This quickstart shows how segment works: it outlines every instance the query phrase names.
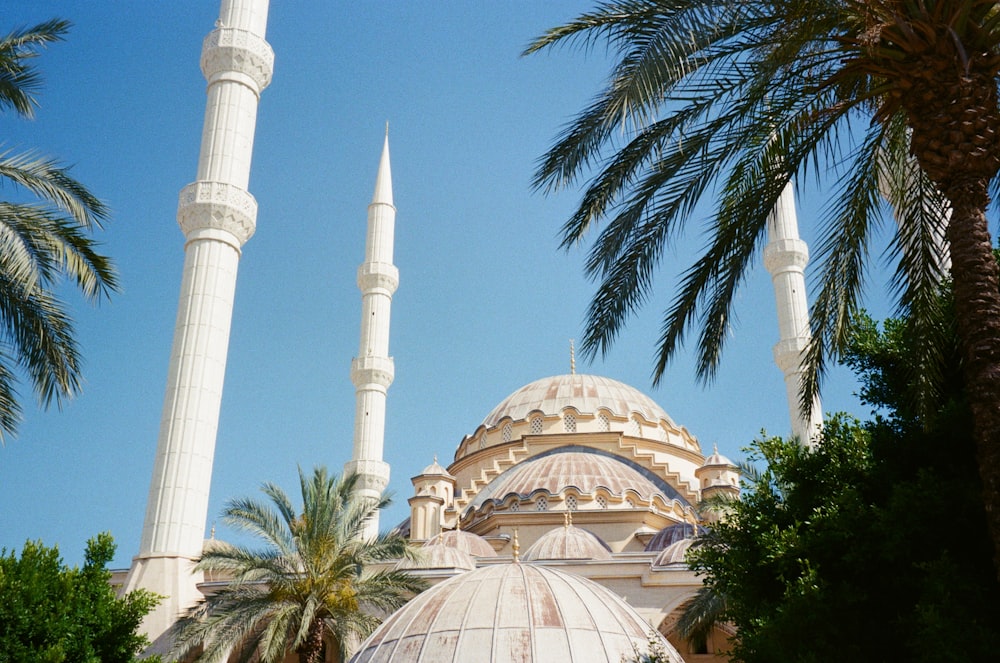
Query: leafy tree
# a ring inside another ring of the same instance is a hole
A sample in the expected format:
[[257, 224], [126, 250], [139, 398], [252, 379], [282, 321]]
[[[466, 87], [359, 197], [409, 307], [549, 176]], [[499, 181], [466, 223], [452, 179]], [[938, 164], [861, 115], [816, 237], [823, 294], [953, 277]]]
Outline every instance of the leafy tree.
[[[22, 412], [16, 394], [17, 374], [22, 371], [28, 376], [41, 403], [46, 405], [73, 397], [81, 389], [81, 361], [70, 316], [52, 289], [66, 277], [90, 300], [99, 300], [116, 288], [116, 275], [109, 259], [99, 254], [89, 232], [100, 227], [108, 214], [107, 208], [60, 164], [30, 151], [19, 153], [0, 145], [0, 183], [16, 193], [14, 201], [0, 201], [0, 443], [4, 435], [14, 433]], [[52, 20], [27, 29], [16, 30], [0, 38], [0, 111], [9, 110], [24, 118], [31, 118], [37, 103], [33, 93], [40, 87], [40, 78], [31, 61], [41, 47], [61, 39], [70, 26], [66, 21]]]
[[49, 548], [38, 542], [26, 542], [19, 557], [14, 552], [0, 551], [0, 661], [10, 662], [73, 663], [128, 663], [135, 660], [150, 642], [137, 631], [143, 619], [160, 599], [145, 590], [134, 591], [118, 599], [110, 583], [111, 575], [106, 566], [113, 558], [115, 546], [110, 534], [104, 533], [88, 541], [83, 568], [69, 568], [64, 565], [56, 547]]
[[898, 221], [891, 251], [898, 262], [894, 283], [902, 309], [916, 320], [912, 362], [926, 363], [936, 350], [927, 330], [949, 252], [960, 342], [983, 490], [1000, 574], [1000, 290], [987, 221], [990, 193], [998, 191], [1000, 163], [1000, 8], [990, 0], [624, 0], [600, 3], [597, 9], [543, 35], [526, 49], [530, 53], [562, 43], [606, 44], [618, 59], [605, 89], [563, 132], [541, 162], [534, 183], [543, 190], [560, 190], [593, 173], [578, 209], [563, 227], [563, 245], [575, 245], [604, 220], [608, 221], [591, 250], [586, 269], [601, 282], [589, 308], [584, 350], [592, 354], [610, 346], [629, 314], [647, 300], [656, 266], [668, 245], [691, 223], [692, 210], [706, 197], [715, 203], [707, 228], [708, 246], [683, 275], [678, 295], [666, 311], [653, 375], [658, 379], [689, 330], [698, 328], [699, 377], [713, 376], [731, 320], [734, 295], [764, 244], [768, 217], [783, 190], [799, 175], [814, 178], [831, 197], [819, 248], [819, 293], [812, 309], [813, 339], [802, 401], [810, 404], [827, 357], [844, 350], [851, 316], [858, 310], [871, 238], [890, 206]]
[[950, 395], [933, 417], [916, 414], [909, 351], [913, 328], [902, 322], [890, 322], [882, 332], [867, 318], [859, 326], [848, 350], [848, 361], [862, 377], [864, 401], [880, 409], [874, 420], [863, 424], [841, 416], [826, 422], [821, 444], [811, 450], [778, 438], [762, 438], [753, 443], [753, 458], [767, 462], [764, 469], [748, 478], [742, 500], [731, 504], [728, 519], [716, 525], [690, 555], [695, 569], [706, 577], [706, 594], [724, 598], [720, 614], [739, 629], [732, 648], [736, 659], [746, 661], [992, 661], [1000, 644], [1000, 588], [993, 579], [991, 551], [973, 453], [974, 447], [959, 369], [953, 367]]
[[359, 475], [329, 476], [326, 469], [318, 466], [310, 476], [299, 470], [303, 508], [297, 512], [285, 492], [273, 483], [261, 487], [271, 504], [243, 498], [228, 503], [223, 514], [226, 522], [259, 538], [265, 546], [258, 551], [217, 541], [205, 551], [196, 568], [232, 579], [226, 587], [209, 596], [174, 627], [176, 656], [203, 648], [196, 660], [208, 663], [228, 660], [232, 651], [238, 661], [281, 662], [288, 652], [297, 652], [302, 663], [316, 663], [322, 659], [326, 637], [331, 636], [345, 661], [347, 648], [372, 632], [380, 622], [378, 615], [393, 611], [426, 585], [406, 571], [386, 570], [371, 571], [370, 565], [410, 555], [406, 539], [396, 533], [383, 533], [373, 540], [363, 539], [365, 521], [390, 502], [386, 496], [377, 501], [364, 498], [355, 490]]

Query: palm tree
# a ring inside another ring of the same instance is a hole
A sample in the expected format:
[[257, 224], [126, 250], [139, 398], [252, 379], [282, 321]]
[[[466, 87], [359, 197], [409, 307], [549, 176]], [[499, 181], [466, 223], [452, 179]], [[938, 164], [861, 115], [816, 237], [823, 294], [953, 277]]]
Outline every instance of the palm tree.
[[[17, 153], [0, 145], [0, 185], [7, 184], [15, 194], [16, 201], [0, 201], [0, 384], [0, 443], [5, 434], [13, 434], [21, 416], [16, 390], [18, 372], [26, 374], [43, 406], [73, 397], [81, 388], [81, 362], [71, 320], [62, 301], [52, 291], [66, 277], [90, 300], [100, 300], [116, 288], [116, 277], [109, 259], [97, 253], [88, 231], [99, 228], [108, 215], [106, 206], [56, 162], [29, 152]], [[0, 110], [12, 110], [21, 117], [31, 118], [37, 102], [33, 94], [41, 84], [38, 72], [30, 65], [39, 48], [61, 39], [70, 26], [66, 21], [54, 20], [26, 29], [16, 30], [0, 39]]]
[[283, 490], [270, 482], [261, 487], [271, 504], [244, 498], [228, 502], [223, 518], [234, 527], [253, 534], [265, 544], [260, 551], [216, 541], [206, 548], [196, 568], [231, 579], [226, 587], [209, 596], [174, 626], [174, 655], [183, 656], [200, 647], [202, 652], [195, 660], [207, 663], [228, 661], [232, 652], [238, 661], [281, 662], [288, 652], [297, 652], [302, 663], [316, 663], [321, 660], [327, 635], [332, 638], [345, 661], [348, 646], [371, 633], [380, 622], [379, 614], [388, 614], [425, 587], [423, 581], [404, 571], [369, 569], [372, 564], [411, 555], [406, 540], [397, 533], [383, 533], [373, 540], [362, 539], [365, 521], [390, 502], [386, 496], [377, 501], [362, 497], [357, 492], [358, 475], [328, 476], [326, 468], [316, 467], [310, 476], [299, 471], [303, 507], [298, 513]]
[[[810, 177], [831, 194], [819, 248], [819, 293], [812, 307], [813, 340], [806, 361], [803, 402], [810, 405], [826, 363], [844, 348], [851, 315], [858, 310], [871, 240], [890, 207], [898, 220], [891, 249], [898, 266], [893, 282], [901, 311], [918, 322], [914, 363], [932, 365], [936, 293], [943, 277], [952, 279], [986, 507], [1000, 573], [1000, 285], [986, 217], [990, 200], [1000, 189], [1000, 106], [997, 89], [1000, 66], [1000, 7], [987, 0], [624, 0], [608, 3], [544, 34], [527, 48], [528, 53], [563, 43], [591, 46], [605, 42], [618, 58], [606, 87], [566, 128], [539, 164], [535, 185], [550, 192], [591, 177], [579, 207], [563, 228], [563, 246], [578, 244], [591, 229], [606, 221], [589, 255], [587, 271], [601, 282], [589, 308], [584, 350], [591, 355], [607, 350], [627, 318], [649, 295], [655, 266], [668, 245], [689, 225], [694, 207], [707, 196], [715, 199], [706, 248], [683, 275], [678, 294], [665, 312], [654, 371], [657, 381], [689, 330], [698, 329], [698, 376], [712, 378], [732, 316], [733, 298], [765, 241], [767, 218], [784, 187]], [[950, 275], [942, 274], [942, 252], [950, 252]]]

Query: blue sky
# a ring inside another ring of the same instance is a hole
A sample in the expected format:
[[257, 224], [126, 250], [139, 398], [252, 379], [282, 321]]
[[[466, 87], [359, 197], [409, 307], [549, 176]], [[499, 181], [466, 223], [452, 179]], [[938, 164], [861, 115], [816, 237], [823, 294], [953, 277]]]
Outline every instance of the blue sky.
[[[386, 451], [397, 501], [381, 522], [391, 525], [408, 515], [409, 479], [437, 455], [444, 464], [498, 401], [530, 380], [569, 371], [569, 339], [578, 338], [592, 286], [583, 275], [584, 249], [558, 250], [558, 230], [580, 196], [577, 190], [546, 197], [529, 188], [533, 165], [568, 119], [594, 95], [609, 66], [604, 53], [563, 50], [522, 59], [520, 52], [532, 37], [589, 7], [589, 2], [273, 2], [266, 36], [277, 55], [273, 82], [261, 97], [250, 189], [259, 204], [257, 233], [243, 249], [213, 478], [209, 527], [228, 498], [255, 494], [262, 481], [275, 481], [295, 493], [297, 466], [327, 465], [338, 472], [350, 455], [354, 396], [348, 370], [358, 342], [360, 295], [354, 282], [385, 124], [389, 120], [397, 221], [396, 260], [402, 279], [393, 303], [390, 347], [397, 378], [389, 391]], [[26, 418], [19, 435], [0, 450], [0, 547], [19, 548], [27, 538], [58, 544], [68, 562], [79, 563], [86, 538], [108, 529], [120, 544], [114, 566], [125, 567], [137, 552], [158, 431], [183, 255], [183, 237], [175, 221], [177, 193], [194, 178], [206, 98], [198, 61], [202, 41], [218, 15], [218, 2], [76, 2], [69, 0], [8, 0], [0, 31], [62, 16], [75, 24], [66, 42], [53, 45], [37, 60], [46, 80], [34, 122], [0, 115], [3, 148], [33, 148], [73, 165], [72, 173], [112, 206], [113, 220], [99, 238], [121, 272], [122, 292], [94, 308], [69, 292], [86, 361], [84, 393], [61, 410], [37, 410], [25, 388]], [[675, 278], [704, 240], [695, 232], [665, 257], [654, 296], [607, 357], [577, 369], [616, 378], [648, 393], [710, 450], [713, 444], [732, 458], [762, 429], [785, 435], [789, 427], [783, 384], [770, 352], [778, 333], [769, 278], [760, 263], [739, 296], [738, 318], [717, 380], [706, 388], [695, 382], [690, 351], [678, 358], [655, 390], [649, 380], [660, 312], [668, 306]], [[826, 384], [823, 409], [867, 412], [853, 398], [854, 382], [841, 370]], [[823, 195], [806, 187], [799, 218], [805, 240], [813, 239]], [[872, 285], [872, 310], [884, 315], [885, 288]]]

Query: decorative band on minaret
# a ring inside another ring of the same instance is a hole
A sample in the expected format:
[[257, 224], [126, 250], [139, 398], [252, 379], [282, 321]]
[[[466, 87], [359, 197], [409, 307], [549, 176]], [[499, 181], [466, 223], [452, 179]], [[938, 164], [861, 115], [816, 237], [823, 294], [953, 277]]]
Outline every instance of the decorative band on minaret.
[[184, 267], [159, 436], [139, 555], [133, 561], [126, 588], [143, 587], [167, 597], [144, 623], [144, 630], [153, 640], [163, 634], [183, 611], [202, 598], [196, 586], [200, 578], [190, 572], [194, 561], [202, 555], [212, 469], [225, 372], [238, 264], [242, 247], [255, 231], [257, 205], [248, 188], [259, 95], [272, 79], [274, 54], [264, 38], [269, 0], [222, 0], [217, 28], [204, 39], [200, 67], [207, 81], [207, 101], [196, 180], [180, 191], [177, 219], [186, 239]]
[[[383, 452], [387, 391], [394, 378], [394, 363], [389, 354], [390, 313], [392, 297], [398, 286], [398, 270], [393, 263], [394, 228], [396, 209], [393, 203], [387, 128], [372, 201], [368, 208], [365, 260], [358, 269], [357, 282], [362, 294], [362, 305], [359, 353], [352, 363], [351, 378], [356, 390], [356, 404], [352, 460], [345, 464], [345, 474], [359, 474], [358, 491], [365, 497], [377, 499], [388, 484], [390, 466], [383, 461]], [[378, 535], [379, 523], [377, 515], [366, 524], [365, 538], [371, 539]]]
[[817, 396], [809, 413], [803, 411], [800, 397], [803, 373], [801, 366], [811, 336], [804, 270], [809, 258], [808, 247], [799, 237], [793, 188], [791, 182], [782, 193], [768, 220], [769, 241], [764, 250], [764, 264], [772, 278], [778, 314], [779, 340], [773, 350], [775, 360], [784, 377], [793, 434], [804, 444], [814, 443], [822, 423], [821, 405]]

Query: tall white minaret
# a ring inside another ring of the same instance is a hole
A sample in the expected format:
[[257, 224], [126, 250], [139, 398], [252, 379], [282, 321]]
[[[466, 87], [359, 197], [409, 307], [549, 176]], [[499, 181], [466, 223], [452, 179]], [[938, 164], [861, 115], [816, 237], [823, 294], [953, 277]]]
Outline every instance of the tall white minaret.
[[[381, 495], [389, 479], [389, 465], [382, 460], [384, 439], [387, 390], [394, 378], [394, 363], [388, 353], [391, 299], [398, 285], [398, 270], [393, 263], [394, 228], [396, 209], [393, 203], [387, 126], [373, 197], [368, 209], [365, 257], [358, 270], [357, 282], [362, 294], [362, 305], [359, 354], [352, 362], [351, 378], [356, 390], [356, 404], [352, 460], [345, 464], [345, 474], [360, 474], [359, 491], [364, 496], [375, 498]], [[378, 535], [379, 523], [377, 514], [367, 525], [365, 536], [370, 539]]]
[[769, 241], [764, 250], [764, 265], [771, 275], [776, 299], [780, 340], [773, 348], [774, 358], [784, 377], [793, 434], [804, 444], [813, 444], [822, 423], [821, 405], [817, 396], [808, 416], [801, 407], [800, 390], [802, 375], [801, 362], [811, 337], [804, 272], [809, 256], [806, 243], [799, 238], [793, 187], [790, 182], [783, 191], [768, 220]]
[[238, 264], [242, 246], [255, 231], [257, 205], [248, 187], [259, 94], [271, 81], [274, 53], [265, 40], [268, 0], [222, 0], [216, 28], [204, 40], [200, 65], [207, 82], [207, 101], [196, 180], [180, 191], [177, 219], [186, 239], [184, 268], [156, 455], [139, 554], [134, 558], [125, 589], [142, 587], [167, 597], [143, 623], [143, 629], [154, 641], [175, 621], [176, 617], [202, 597], [195, 584], [201, 579], [191, 573], [192, 564], [203, 552], [211, 475], [225, 371]]

